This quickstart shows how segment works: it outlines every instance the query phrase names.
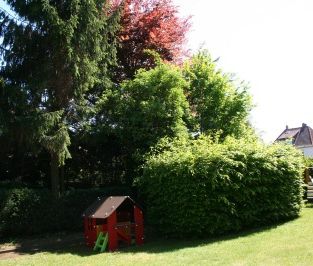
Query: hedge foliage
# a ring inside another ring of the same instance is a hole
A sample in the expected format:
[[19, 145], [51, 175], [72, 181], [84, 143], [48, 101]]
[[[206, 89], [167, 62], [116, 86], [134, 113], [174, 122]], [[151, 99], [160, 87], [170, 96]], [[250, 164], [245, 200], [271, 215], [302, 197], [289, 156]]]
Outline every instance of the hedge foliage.
[[126, 187], [113, 187], [105, 189], [73, 190], [66, 193], [58, 200], [54, 199], [50, 191], [41, 189], [18, 188], [16, 189], [0, 189], [0, 237], [29, 235], [43, 233], [63, 231], [69, 231], [82, 230], [83, 226], [83, 220], [81, 216], [82, 212], [94, 201], [99, 197], [115, 195], [131, 195], [130, 189]]
[[283, 144], [278, 144], [267, 146], [257, 142], [240, 140], [228, 139], [223, 143], [215, 143], [208, 138], [201, 138], [193, 141], [179, 140], [172, 143], [166, 142], [160, 145], [148, 158], [143, 168], [143, 175], [137, 179], [139, 189], [146, 205], [148, 222], [157, 230], [159, 234], [171, 237], [202, 236], [215, 235], [244, 228], [270, 224], [298, 216], [302, 203], [302, 186], [303, 156], [293, 147]]

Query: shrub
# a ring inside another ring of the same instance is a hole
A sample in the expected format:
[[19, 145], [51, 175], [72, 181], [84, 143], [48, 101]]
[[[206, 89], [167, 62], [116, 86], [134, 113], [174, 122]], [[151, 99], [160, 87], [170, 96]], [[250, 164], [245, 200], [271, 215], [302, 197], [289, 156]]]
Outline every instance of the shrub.
[[303, 156], [291, 146], [279, 144], [268, 146], [255, 142], [248, 143], [243, 140], [228, 139], [223, 144], [215, 143], [207, 137], [192, 141], [180, 140], [157, 147], [154, 153], [149, 156], [143, 168], [143, 176], [137, 179], [139, 189], [146, 205], [148, 222], [161, 234], [173, 237], [196, 236], [207, 236], [254, 226], [265, 225], [296, 217], [301, 209], [302, 195], [302, 185]]
[[62, 231], [71, 231], [82, 230], [83, 222], [81, 215], [84, 210], [98, 197], [102, 197], [114, 195], [131, 195], [130, 189], [126, 187], [113, 187], [105, 189], [74, 190], [66, 192], [60, 199], [55, 200], [49, 190], [23, 188], [0, 190], [0, 236], [17, 236]]

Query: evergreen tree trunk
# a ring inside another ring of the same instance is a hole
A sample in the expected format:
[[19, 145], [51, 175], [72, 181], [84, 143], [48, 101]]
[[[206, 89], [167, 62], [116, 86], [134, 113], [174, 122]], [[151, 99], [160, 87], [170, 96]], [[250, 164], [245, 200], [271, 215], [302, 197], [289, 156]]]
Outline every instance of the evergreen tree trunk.
[[56, 153], [51, 153], [51, 160], [50, 164], [51, 172], [51, 189], [52, 193], [55, 198], [59, 198], [60, 196], [60, 185], [59, 174], [58, 157]]
[[60, 193], [63, 194], [65, 190], [65, 186], [64, 173], [65, 170], [64, 167], [65, 169], [64, 164], [61, 168], [60, 166], [60, 172], [59, 170], [60, 175], [60, 179], [59, 177], [60, 183]]

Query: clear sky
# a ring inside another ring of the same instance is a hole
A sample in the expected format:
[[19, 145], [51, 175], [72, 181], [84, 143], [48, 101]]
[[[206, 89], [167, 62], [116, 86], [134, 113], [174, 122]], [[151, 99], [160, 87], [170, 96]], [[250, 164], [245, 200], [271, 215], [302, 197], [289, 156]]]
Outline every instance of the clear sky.
[[301, 126], [303, 122], [313, 127], [313, 0], [307, 0], [178, 0], [174, 0], [175, 5], [180, 6], [181, 15], [192, 15], [192, 29], [189, 35], [189, 47], [195, 52], [201, 45], [209, 51], [214, 58], [220, 57], [219, 66], [227, 72], [236, 73], [238, 77], [250, 83], [250, 90], [256, 106], [253, 111], [251, 117], [252, 124], [265, 141], [270, 142], [274, 140], [286, 126], [293, 127]]
[[[313, 127], [313, 0], [173, 0], [176, 5], [180, 7], [181, 15], [192, 15], [192, 28], [190, 33], [188, 46], [195, 52], [201, 45], [209, 51], [214, 58], [220, 57], [219, 65], [224, 71], [236, 73], [238, 77], [250, 83], [250, 90], [256, 106], [252, 112], [251, 122], [265, 141], [270, 142], [274, 140], [286, 126], [293, 127], [298, 127], [304, 122]], [[0, 0], [0, 7], [4, 7], [3, 0]]]

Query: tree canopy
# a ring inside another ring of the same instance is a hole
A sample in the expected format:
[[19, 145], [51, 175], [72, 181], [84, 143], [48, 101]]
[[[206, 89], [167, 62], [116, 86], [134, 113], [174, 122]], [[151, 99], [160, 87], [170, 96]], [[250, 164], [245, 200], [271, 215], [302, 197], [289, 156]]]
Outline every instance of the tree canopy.
[[56, 195], [59, 193], [58, 166], [64, 164], [65, 159], [70, 157], [68, 149], [70, 142], [68, 131], [72, 120], [77, 114], [88, 107], [86, 100], [86, 95], [89, 89], [101, 83], [105, 79], [108, 65], [113, 62], [115, 57], [114, 34], [118, 26], [117, 14], [105, 12], [107, 4], [105, 0], [101, 1], [97, 0], [86, 1], [78, 0], [56, 1], [36, 1], [8, 0], [7, 2], [20, 19], [16, 19], [4, 11], [0, 13], [2, 20], [0, 32], [3, 39], [0, 52], [5, 63], [1, 70], [1, 75], [5, 83], [5, 87], [8, 92], [6, 101], [13, 106], [14, 117], [12, 122], [23, 121], [28, 124], [32, 121], [31, 133], [34, 143], [39, 143], [47, 149], [51, 157], [51, 177], [52, 187]]
[[136, 74], [134, 79], [123, 83], [121, 88], [121, 92], [119, 128], [124, 132], [124, 138], [132, 141], [135, 146], [145, 151], [156, 143], [161, 138], [166, 136], [170, 137], [174, 137], [187, 132], [186, 130], [185, 121], [188, 114], [188, 103], [184, 94], [184, 89], [187, 85], [180, 71], [173, 66], [163, 63], [159, 63], [155, 68], [147, 71], [143, 69]]
[[[188, 84], [184, 79], [181, 71], [178, 67], [159, 61], [155, 68], [148, 70], [142, 69], [135, 75], [134, 79], [125, 81], [114, 91], [104, 95], [98, 105], [99, 110], [96, 119], [93, 135], [96, 136], [102, 135], [98, 140], [98, 145], [106, 143], [106, 139], [110, 138], [120, 152], [120, 156], [128, 179], [133, 179], [133, 170], [139, 166], [143, 154], [149, 151], [161, 138], [166, 137], [172, 138], [182, 135], [187, 135], [187, 129], [186, 124], [190, 115], [188, 102], [184, 94], [184, 89]], [[97, 158], [104, 158], [104, 153]]]
[[51, 185], [57, 197], [64, 177], [73, 183], [112, 184], [131, 183], [147, 152], [154, 148], [163, 138], [172, 139], [183, 136], [192, 140], [195, 132], [219, 137], [222, 142], [227, 136], [241, 137], [249, 129], [248, 116], [252, 106], [247, 86], [233, 79], [231, 75], [225, 74], [218, 68], [207, 52], [201, 51], [190, 58], [184, 58], [185, 53], [184, 42], [190, 24], [188, 18], [181, 18], [171, 0], [143, 0], [107, 1], [103, 0], [23, 1], [6, 1], [16, 14], [16, 18], [4, 11], [0, 13], [2, 20], [0, 25], [1, 45], [0, 55], [4, 63], [0, 69], [1, 78], [0, 83], [0, 144], [2, 148], [0, 159], [4, 161], [0, 166], [1, 177], [25, 181], [38, 179], [44, 185], [48, 184], [47, 176], [51, 176]]
[[177, 7], [173, 5], [172, 0], [124, 0], [121, 13], [120, 31], [118, 33], [118, 44], [117, 51], [118, 67], [116, 77], [119, 81], [128, 78], [132, 78], [137, 70], [141, 68], [150, 68], [155, 65], [153, 57], [143, 51], [147, 49], [153, 50], [157, 52], [163, 60], [174, 62], [180, 61], [186, 53], [185, 46], [186, 34], [189, 30], [190, 24], [189, 18], [182, 18], [178, 15], [178, 11]]
[[186, 94], [196, 121], [196, 127], [200, 132], [212, 134], [219, 133], [224, 137], [231, 135], [238, 137], [247, 129], [248, 123], [248, 116], [252, 107], [251, 96], [248, 94], [247, 85], [243, 82], [238, 83], [231, 75], [225, 74], [219, 69], [206, 51], [201, 51], [188, 60], [184, 67], [184, 75], [189, 84]]

